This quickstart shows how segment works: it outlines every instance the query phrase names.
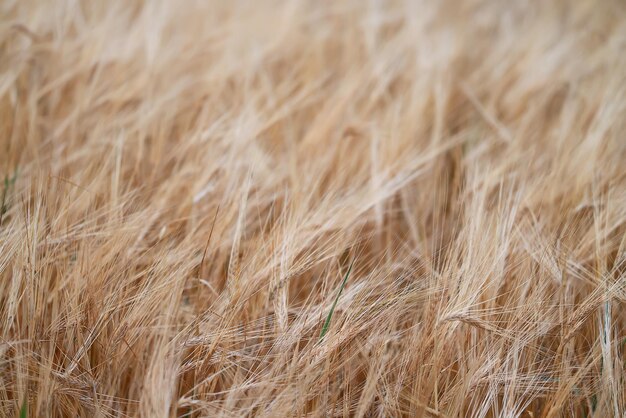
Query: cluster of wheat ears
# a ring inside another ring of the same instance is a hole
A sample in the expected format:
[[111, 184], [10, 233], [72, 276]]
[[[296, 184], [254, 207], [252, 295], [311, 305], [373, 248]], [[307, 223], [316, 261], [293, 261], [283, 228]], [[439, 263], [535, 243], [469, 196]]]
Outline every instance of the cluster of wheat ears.
[[100, 417], [332, 417], [622, 417], [626, 406], [626, 14], [623, 0], [587, 1], [404, 0], [176, 1], [1, 0], [0, 15], [0, 416]]

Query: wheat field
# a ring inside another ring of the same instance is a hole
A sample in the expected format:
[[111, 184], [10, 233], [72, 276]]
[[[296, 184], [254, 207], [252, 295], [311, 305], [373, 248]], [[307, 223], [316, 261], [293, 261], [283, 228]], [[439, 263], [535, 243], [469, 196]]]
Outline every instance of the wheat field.
[[0, 415], [10, 417], [623, 417], [626, 409], [626, 73], [626, 4], [622, 1], [347, 0], [167, 1], [1, 0], [0, 17]]

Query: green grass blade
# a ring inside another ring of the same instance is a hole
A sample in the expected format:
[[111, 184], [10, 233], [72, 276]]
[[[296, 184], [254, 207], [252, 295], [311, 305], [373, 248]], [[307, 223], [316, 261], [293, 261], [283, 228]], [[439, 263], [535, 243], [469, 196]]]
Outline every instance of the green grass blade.
[[336, 306], [346, 284], [352, 268], [354, 261], [352, 261], [345, 276], [344, 277], [337, 295], [333, 303], [329, 312], [322, 328], [319, 340], [321, 342], [328, 331], [333, 314]]
[[2, 224], [2, 219], [3, 215], [7, 212], [9, 208], [8, 201], [9, 192], [11, 187], [14, 187], [18, 174], [18, 169], [16, 166], [13, 176], [9, 178], [8, 175], [5, 175], [0, 208], [0, 224]]
[[27, 401], [27, 397], [25, 397], [21, 408], [20, 411], [20, 418], [27, 418], [27, 405], [28, 407]]

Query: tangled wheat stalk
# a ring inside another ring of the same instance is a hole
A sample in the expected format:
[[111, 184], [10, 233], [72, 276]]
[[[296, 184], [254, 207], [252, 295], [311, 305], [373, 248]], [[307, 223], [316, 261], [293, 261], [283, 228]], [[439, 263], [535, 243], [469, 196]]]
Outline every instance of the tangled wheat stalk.
[[194, 417], [205, 416], [618, 417], [626, 407], [624, 363], [626, 328], [626, 7], [623, 1], [360, 1], [155, 1], [5, 0], [0, 3], [0, 171], [3, 181], [0, 233], [0, 415], [5, 416]]

